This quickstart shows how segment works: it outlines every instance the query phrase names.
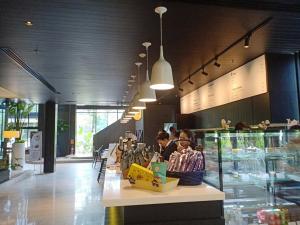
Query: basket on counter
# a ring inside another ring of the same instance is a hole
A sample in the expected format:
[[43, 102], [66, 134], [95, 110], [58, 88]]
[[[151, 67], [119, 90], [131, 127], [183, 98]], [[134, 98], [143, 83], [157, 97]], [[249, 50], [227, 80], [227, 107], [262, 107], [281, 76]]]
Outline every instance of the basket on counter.
[[179, 182], [178, 185], [184, 185], [189, 186], [198, 185], [202, 184], [204, 173], [204, 172], [202, 169], [201, 171], [185, 172], [173, 172], [167, 171], [167, 177], [179, 178]]
[[179, 185], [184, 185], [188, 186], [201, 185], [205, 174], [205, 156], [203, 152], [202, 151], [198, 151], [201, 153], [202, 159], [202, 164], [201, 169], [199, 169], [195, 171], [187, 171], [183, 172], [173, 171], [167, 171], [167, 176], [169, 177], [178, 178], [179, 180], [178, 186]]

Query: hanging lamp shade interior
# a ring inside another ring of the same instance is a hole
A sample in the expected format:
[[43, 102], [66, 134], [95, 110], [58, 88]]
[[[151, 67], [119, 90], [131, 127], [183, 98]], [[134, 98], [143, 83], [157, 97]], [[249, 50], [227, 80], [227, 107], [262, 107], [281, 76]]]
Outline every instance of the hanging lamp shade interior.
[[151, 84], [151, 83], [149, 79], [145, 81], [142, 85], [141, 90], [140, 97], [139, 101], [142, 102], [153, 102], [157, 101], [156, 96], [155, 90], [150, 88]]
[[132, 109], [137, 110], [142, 110], [146, 109], [146, 105], [145, 102], [142, 102], [137, 99], [141, 99], [139, 98], [139, 94], [137, 94], [134, 99]]
[[151, 84], [150, 79], [149, 81], [148, 63], [148, 49], [151, 45], [151, 43], [150, 42], [147, 42], [143, 43], [143, 47], [144, 45], [146, 49], [146, 53], [147, 59], [146, 57], [147, 62], [146, 66], [146, 78], [144, 83], [142, 84], [140, 93], [139, 97], [139, 101], [142, 102], [154, 102], [158, 99], [156, 99], [156, 95], [155, 90], [150, 88]]
[[137, 109], [133, 109], [133, 107], [131, 107], [127, 110], [129, 111], [125, 114], [128, 116], [132, 116], [132, 118], [137, 111], [138, 113], [138, 110]]
[[129, 119], [133, 118], [135, 116], [132, 114], [126, 114], [124, 117], [124, 118]]
[[166, 90], [174, 88], [174, 84], [172, 70], [170, 63], [164, 59], [163, 51], [162, 38], [162, 16], [167, 10], [167, 8], [163, 7], [157, 7], [154, 11], [160, 15], [160, 39], [161, 43], [160, 48], [160, 55], [159, 59], [155, 62], [152, 68], [151, 83], [150, 88], [157, 90]]
[[127, 113], [130, 114], [134, 115], [140, 112], [137, 110], [135, 111], [131, 111]]

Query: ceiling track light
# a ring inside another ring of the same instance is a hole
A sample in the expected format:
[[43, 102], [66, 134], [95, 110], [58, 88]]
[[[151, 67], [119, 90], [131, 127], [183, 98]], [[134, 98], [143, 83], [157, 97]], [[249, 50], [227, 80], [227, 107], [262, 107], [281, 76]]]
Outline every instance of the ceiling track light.
[[202, 69], [202, 74], [206, 76], [208, 76], [208, 74], [205, 70], [205, 68]]
[[248, 31], [242, 36], [236, 40], [228, 46], [221, 51], [215, 54], [215, 56], [207, 61], [203, 64], [201, 65], [191, 73], [189, 74], [190, 75], [179, 82], [178, 81], [178, 85], [180, 85], [189, 80], [189, 78], [197, 74], [197, 73], [202, 71], [202, 75], [203, 74], [207, 76], [209, 74], [204, 71], [204, 67], [209, 66], [207, 65], [213, 64], [217, 67], [221, 66], [222, 65], [217, 62], [217, 57], [220, 57], [226, 53], [234, 47], [235, 47], [243, 43], [245, 48], [249, 48], [250, 46], [250, 40], [252, 36], [254, 33], [255, 32], [261, 29], [271, 22], [270, 21], [274, 18], [271, 17], [269, 17], [267, 18]]
[[216, 57], [215, 60], [214, 64], [216, 67], [220, 67], [221, 65], [222, 64], [218, 63], [218, 57]]
[[195, 83], [191, 80], [190, 76], [188, 82], [188, 83], [192, 85]]
[[250, 46], [250, 40], [251, 34], [249, 34], [245, 37], [244, 44], [244, 48], [249, 48]]

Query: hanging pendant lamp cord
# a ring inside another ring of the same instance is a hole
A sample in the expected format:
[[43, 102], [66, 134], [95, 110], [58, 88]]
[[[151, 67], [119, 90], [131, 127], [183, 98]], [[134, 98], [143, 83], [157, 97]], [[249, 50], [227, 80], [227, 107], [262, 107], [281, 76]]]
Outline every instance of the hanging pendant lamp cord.
[[139, 88], [140, 90], [140, 84], [139, 86], [140, 80], [140, 76], [139, 78], [140, 74], [139, 76], [140, 72], [140, 66], [137, 66], [137, 92], [139, 93], [140, 92]]
[[162, 47], [162, 14], [160, 14], [160, 41]]
[[[146, 69], [148, 73], [148, 47], [146, 47], [146, 58], [147, 56], [146, 61], [147, 59], [146, 64], [147, 68]], [[146, 81], [147, 80], [149, 77], [146, 77]], [[146, 75], [147, 76], [147, 72]], [[149, 75], [148, 74], [148, 76], [149, 76]]]

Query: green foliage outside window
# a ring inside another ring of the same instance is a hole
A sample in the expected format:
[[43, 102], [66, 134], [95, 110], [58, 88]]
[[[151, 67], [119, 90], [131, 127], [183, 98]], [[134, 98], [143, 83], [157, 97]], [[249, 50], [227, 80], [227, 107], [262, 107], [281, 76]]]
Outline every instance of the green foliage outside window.
[[22, 140], [22, 136], [23, 128], [25, 125], [27, 121], [28, 117], [30, 113], [33, 109], [35, 105], [31, 103], [26, 103], [26, 102], [22, 100], [17, 100], [19, 101], [10, 101], [8, 104], [8, 115], [11, 120], [8, 124], [7, 129], [9, 130], [13, 130], [20, 131], [20, 138], [16, 138], [16, 142], [20, 143], [24, 143], [25, 141], [26, 140]]

